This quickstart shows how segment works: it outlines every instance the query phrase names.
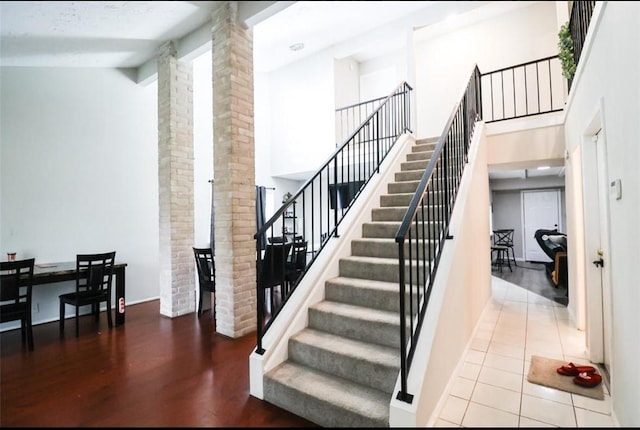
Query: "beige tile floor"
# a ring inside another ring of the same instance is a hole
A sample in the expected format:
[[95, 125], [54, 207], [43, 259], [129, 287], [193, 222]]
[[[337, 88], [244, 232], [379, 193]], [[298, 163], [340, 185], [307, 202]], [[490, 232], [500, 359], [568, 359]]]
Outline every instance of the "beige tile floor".
[[532, 355], [539, 355], [564, 361], [586, 364], [584, 332], [577, 330], [571, 322], [567, 308], [521, 287], [492, 276], [493, 297], [482, 316], [460, 372], [450, 384], [451, 389], [435, 424], [440, 427], [613, 427], [614, 423], [610, 414], [610, 397], [605, 382], [602, 383], [606, 398], [602, 401], [530, 383], [526, 379]]

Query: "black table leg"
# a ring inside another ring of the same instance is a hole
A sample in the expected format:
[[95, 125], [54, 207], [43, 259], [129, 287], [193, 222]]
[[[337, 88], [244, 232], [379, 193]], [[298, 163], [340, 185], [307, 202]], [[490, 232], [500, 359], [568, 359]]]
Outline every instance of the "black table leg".
[[115, 292], [116, 301], [115, 312], [115, 326], [123, 325], [125, 322], [125, 267], [115, 268], [115, 275], [116, 279]]

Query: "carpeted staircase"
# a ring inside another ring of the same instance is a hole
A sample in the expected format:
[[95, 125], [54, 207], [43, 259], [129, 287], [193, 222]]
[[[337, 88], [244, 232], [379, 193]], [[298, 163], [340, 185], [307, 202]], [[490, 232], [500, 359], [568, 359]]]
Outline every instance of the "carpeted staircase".
[[417, 140], [399, 172], [395, 173], [395, 182], [389, 184], [388, 193], [380, 197], [380, 206], [372, 210], [372, 222], [362, 224], [362, 239], [352, 240], [350, 256], [339, 261], [339, 277], [325, 281], [325, 300], [309, 308], [308, 327], [291, 337], [288, 348], [288, 360], [264, 375], [264, 400], [324, 427], [389, 427], [389, 406], [400, 368], [399, 329], [398, 270], [397, 247], [394, 238], [402, 219], [437, 143], [437, 139]]

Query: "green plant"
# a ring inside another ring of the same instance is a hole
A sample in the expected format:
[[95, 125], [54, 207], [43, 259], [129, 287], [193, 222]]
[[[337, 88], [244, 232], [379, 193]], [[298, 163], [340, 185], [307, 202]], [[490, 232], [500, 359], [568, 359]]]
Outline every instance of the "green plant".
[[293, 195], [289, 192], [288, 192], [283, 195], [282, 203], [284, 204], [288, 202], [288, 201], [292, 196]]
[[570, 81], [571, 81], [576, 71], [576, 66], [573, 53], [573, 42], [569, 27], [568, 22], [562, 25], [558, 34], [559, 40], [558, 44], [559, 52], [558, 56], [561, 62], [563, 76]]

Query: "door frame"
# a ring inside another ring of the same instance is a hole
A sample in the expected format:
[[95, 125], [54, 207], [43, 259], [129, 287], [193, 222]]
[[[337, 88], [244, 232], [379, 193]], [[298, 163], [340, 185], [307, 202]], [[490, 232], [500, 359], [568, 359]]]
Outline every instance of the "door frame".
[[[584, 232], [584, 246], [583, 253], [585, 284], [586, 328], [586, 340], [587, 356], [592, 363], [603, 363], [608, 372], [611, 361], [611, 305], [610, 240], [609, 191], [606, 146], [606, 129], [604, 125], [602, 103], [585, 130], [581, 141], [582, 163], [582, 179]], [[597, 249], [601, 249], [604, 266], [600, 269], [592, 263], [598, 258]], [[594, 187], [598, 191], [594, 197]]]

